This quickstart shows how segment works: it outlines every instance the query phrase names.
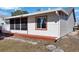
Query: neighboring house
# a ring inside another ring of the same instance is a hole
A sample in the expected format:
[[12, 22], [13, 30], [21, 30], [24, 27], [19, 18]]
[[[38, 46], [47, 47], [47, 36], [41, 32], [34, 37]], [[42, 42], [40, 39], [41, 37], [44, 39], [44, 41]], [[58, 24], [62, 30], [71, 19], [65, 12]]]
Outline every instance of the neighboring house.
[[1, 33], [5, 24], [6, 24], [4, 18], [6, 17], [4, 15], [0, 15], [0, 33]]
[[16, 34], [14, 35], [20, 36], [32, 38], [41, 39], [56, 39], [61, 37], [69, 33], [70, 32], [74, 31], [73, 30], [74, 25], [76, 20], [75, 21], [74, 8], [66, 8], [68, 9], [59, 8], [57, 9], [52, 9], [44, 11], [40, 11], [38, 12], [32, 13], [21, 15], [16, 16], [6, 17], [5, 19], [9, 21], [9, 24], [7, 24], [6, 29], [9, 29], [6, 31], [11, 31], [9, 32]]

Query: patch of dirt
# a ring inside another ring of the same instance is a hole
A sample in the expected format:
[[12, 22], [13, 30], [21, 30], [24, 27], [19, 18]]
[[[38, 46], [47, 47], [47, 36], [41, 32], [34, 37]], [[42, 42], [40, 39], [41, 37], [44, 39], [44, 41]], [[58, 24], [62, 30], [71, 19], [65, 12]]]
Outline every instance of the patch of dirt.
[[75, 32], [70, 33], [63, 37], [62, 37], [59, 39], [58, 40], [56, 43], [56, 45], [60, 47], [66, 52], [78, 52], [79, 50], [79, 31], [75, 31]]

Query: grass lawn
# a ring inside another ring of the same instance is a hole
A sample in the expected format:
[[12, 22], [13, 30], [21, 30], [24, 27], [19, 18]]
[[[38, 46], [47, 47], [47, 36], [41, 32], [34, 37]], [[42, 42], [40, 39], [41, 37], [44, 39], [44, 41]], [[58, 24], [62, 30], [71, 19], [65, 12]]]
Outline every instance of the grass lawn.
[[46, 45], [39, 45], [41, 44], [33, 45], [29, 43], [21, 42], [14, 40], [0, 40], [0, 52], [44, 52], [48, 51], [45, 46]]

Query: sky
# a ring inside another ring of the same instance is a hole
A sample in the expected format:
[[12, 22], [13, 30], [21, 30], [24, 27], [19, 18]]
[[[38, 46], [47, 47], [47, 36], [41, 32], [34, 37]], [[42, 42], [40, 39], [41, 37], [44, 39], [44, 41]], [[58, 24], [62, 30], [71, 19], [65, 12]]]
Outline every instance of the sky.
[[[35, 12], [39, 9], [46, 10], [49, 8], [56, 9], [54, 8], [59, 8], [57, 7], [0, 7], [0, 14], [3, 15], [7, 16], [11, 16], [11, 12], [13, 12], [17, 10], [29, 11], [28, 12], [30, 13]], [[77, 23], [79, 23], [79, 7], [75, 7], [75, 14]]]

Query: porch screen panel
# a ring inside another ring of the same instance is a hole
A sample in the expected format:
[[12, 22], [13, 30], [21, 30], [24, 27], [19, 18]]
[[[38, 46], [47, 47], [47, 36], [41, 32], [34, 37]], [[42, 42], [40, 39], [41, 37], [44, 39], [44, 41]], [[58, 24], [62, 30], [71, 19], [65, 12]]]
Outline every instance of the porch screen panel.
[[14, 30], [14, 19], [10, 19], [10, 29], [13, 30]]
[[21, 30], [27, 30], [27, 18], [22, 18], [21, 21]]
[[15, 28], [16, 30], [20, 30], [20, 18], [16, 18], [18, 19], [15, 19]]

